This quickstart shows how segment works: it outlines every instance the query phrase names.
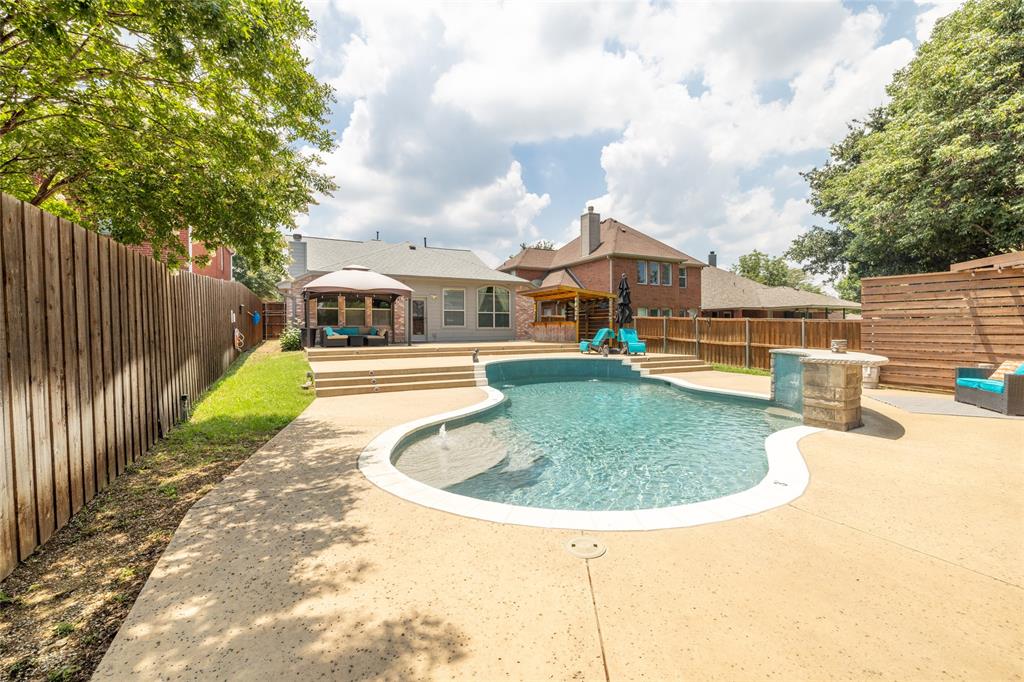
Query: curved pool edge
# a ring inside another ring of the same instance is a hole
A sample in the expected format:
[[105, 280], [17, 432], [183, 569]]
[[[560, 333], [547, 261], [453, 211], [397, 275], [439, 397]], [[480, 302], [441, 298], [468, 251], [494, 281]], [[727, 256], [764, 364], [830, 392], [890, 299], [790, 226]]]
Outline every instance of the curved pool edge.
[[[809, 483], [809, 471], [797, 444], [802, 438], [823, 430], [815, 427], [795, 426], [772, 433], [764, 440], [769, 472], [755, 486], [734, 494], [701, 502], [651, 509], [623, 511], [584, 511], [551, 509], [504, 504], [450, 493], [421, 483], [399, 471], [391, 461], [392, 453], [402, 439], [416, 430], [488, 410], [504, 401], [506, 395], [489, 386], [478, 386], [486, 395], [484, 400], [470, 406], [410, 421], [388, 429], [374, 438], [359, 455], [358, 468], [372, 484], [400, 498], [433, 509], [480, 520], [544, 528], [589, 531], [642, 531], [689, 527], [744, 517], [782, 506], [800, 497]], [[658, 380], [666, 380], [685, 389], [765, 399], [764, 395], [710, 388], [659, 375]]]

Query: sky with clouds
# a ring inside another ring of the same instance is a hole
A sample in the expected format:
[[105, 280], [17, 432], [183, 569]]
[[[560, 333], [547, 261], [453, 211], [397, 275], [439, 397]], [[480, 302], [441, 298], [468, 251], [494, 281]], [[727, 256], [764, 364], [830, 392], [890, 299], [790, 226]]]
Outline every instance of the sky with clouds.
[[304, 47], [316, 75], [336, 88], [336, 100], [330, 123], [339, 144], [324, 160], [340, 188], [300, 219], [301, 233], [354, 239], [428, 240], [433, 245], [472, 248], [493, 266], [519, 249], [518, 244], [547, 238], [561, 244], [578, 233], [579, 215], [588, 206], [644, 231], [702, 260], [714, 248], [724, 266], [754, 248], [781, 256], [793, 238], [817, 221], [806, 202], [807, 186], [798, 174], [826, 160], [829, 145], [842, 138], [847, 124], [885, 101], [885, 87], [894, 71], [907, 64], [938, 18], [954, 10], [958, 3], [902, 0], [894, 2], [551, 3], [446, 4], [305, 0], [318, 28], [318, 40]]

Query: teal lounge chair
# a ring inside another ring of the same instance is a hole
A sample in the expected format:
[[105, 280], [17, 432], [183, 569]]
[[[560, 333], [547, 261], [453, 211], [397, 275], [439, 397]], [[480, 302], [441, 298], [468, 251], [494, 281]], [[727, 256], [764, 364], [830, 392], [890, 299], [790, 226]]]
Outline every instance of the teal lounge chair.
[[593, 340], [580, 342], [579, 347], [581, 353], [588, 353], [592, 350], [598, 352], [600, 352], [602, 346], [613, 338], [613, 333], [611, 329], [607, 328], [601, 328], [596, 334]]
[[[973, 405], [1007, 415], [1024, 416], [1024, 362], [1009, 361], [1000, 366], [998, 370], [975, 368], [956, 368], [955, 401]], [[989, 378], [993, 376], [1002, 378]]]
[[619, 328], [619, 333], [618, 340], [623, 345], [623, 349], [626, 354], [642, 353], [646, 356], [646, 343], [638, 338], [637, 333], [635, 329], [627, 328]]

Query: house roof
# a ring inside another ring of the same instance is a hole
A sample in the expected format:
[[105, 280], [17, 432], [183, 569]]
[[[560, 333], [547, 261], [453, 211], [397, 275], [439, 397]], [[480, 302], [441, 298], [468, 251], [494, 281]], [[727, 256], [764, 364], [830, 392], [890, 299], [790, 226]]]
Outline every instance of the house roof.
[[609, 218], [602, 221], [600, 225], [600, 244], [593, 252], [585, 256], [581, 254], [580, 237], [575, 238], [554, 252], [528, 248], [521, 251], [497, 268], [505, 272], [517, 268], [532, 268], [552, 270], [569, 266], [578, 263], [615, 256], [649, 258], [657, 260], [680, 262], [692, 265], [704, 266], [702, 262], [658, 240], [616, 220]]
[[548, 270], [556, 252], [554, 249], [544, 249], [528, 247], [523, 249], [518, 253], [507, 260], [499, 266], [500, 271], [511, 270], [516, 268]]
[[705, 310], [749, 309], [784, 309], [823, 308], [860, 310], [860, 303], [847, 301], [831, 296], [804, 291], [788, 287], [775, 287], [767, 286], [743, 277], [733, 272], [715, 267], [706, 267], [701, 272], [701, 308]]
[[565, 286], [579, 288], [583, 288], [582, 284], [569, 269], [562, 269], [550, 272], [544, 277], [539, 286], [541, 287], [560, 286]]
[[303, 236], [301, 241], [306, 242], [306, 267], [309, 272], [332, 272], [348, 265], [359, 264], [379, 273], [394, 277], [419, 277], [492, 281], [513, 284], [527, 284], [525, 280], [488, 267], [475, 253], [470, 250], [419, 246], [409, 242], [389, 243], [375, 240], [359, 241]]

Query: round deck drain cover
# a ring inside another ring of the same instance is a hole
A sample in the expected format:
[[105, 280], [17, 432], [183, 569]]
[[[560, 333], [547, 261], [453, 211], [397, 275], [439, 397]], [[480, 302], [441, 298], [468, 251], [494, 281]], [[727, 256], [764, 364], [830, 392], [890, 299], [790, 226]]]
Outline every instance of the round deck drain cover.
[[590, 559], [598, 558], [606, 553], [606, 547], [594, 538], [586, 536], [579, 536], [571, 539], [565, 542], [564, 547], [571, 554], [579, 558]]

